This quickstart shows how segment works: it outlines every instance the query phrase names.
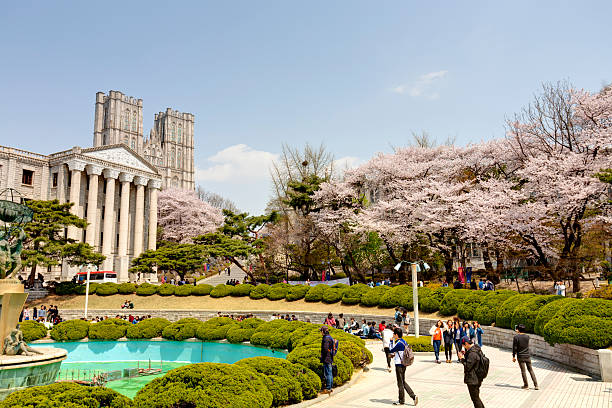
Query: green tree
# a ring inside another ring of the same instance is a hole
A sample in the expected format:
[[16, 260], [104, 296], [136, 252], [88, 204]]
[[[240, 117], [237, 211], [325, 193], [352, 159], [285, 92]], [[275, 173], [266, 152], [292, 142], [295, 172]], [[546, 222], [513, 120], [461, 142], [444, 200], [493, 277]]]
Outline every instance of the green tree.
[[158, 270], [169, 271], [175, 271], [183, 280], [186, 274], [193, 272], [201, 268], [206, 261], [209, 255], [202, 245], [192, 244], [180, 244], [168, 242], [164, 242], [164, 245], [155, 250], [148, 250], [132, 260], [132, 266], [129, 272], [136, 273], [155, 273], [155, 266]]
[[65, 230], [69, 227], [84, 228], [88, 225], [85, 220], [71, 213], [72, 203], [61, 204], [58, 200], [45, 201], [41, 200], [29, 200], [26, 204], [33, 212], [33, 220], [24, 226], [25, 237], [24, 248], [21, 254], [23, 267], [31, 267], [29, 279], [32, 283], [39, 265], [44, 267], [55, 266], [66, 260], [69, 265], [76, 266], [91, 264], [98, 266], [104, 261], [105, 256], [95, 252], [89, 244], [76, 241], [67, 237]]
[[229, 210], [223, 210], [225, 220], [223, 225], [214, 233], [209, 233], [193, 238], [194, 243], [201, 245], [209, 256], [226, 258], [242, 270], [254, 281], [254, 273], [240, 261], [253, 255], [257, 257], [261, 265], [264, 265], [260, 256], [265, 246], [265, 242], [260, 235], [261, 230], [268, 224], [276, 222], [278, 215], [275, 211], [267, 215], [254, 216], [250, 216], [246, 213], [235, 213]]

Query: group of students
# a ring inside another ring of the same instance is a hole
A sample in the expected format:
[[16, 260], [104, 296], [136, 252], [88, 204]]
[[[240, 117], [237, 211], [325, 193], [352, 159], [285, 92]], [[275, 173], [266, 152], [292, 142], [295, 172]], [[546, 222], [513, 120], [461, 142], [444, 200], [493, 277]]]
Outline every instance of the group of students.
[[35, 307], [31, 309], [26, 307], [22, 309], [19, 319], [19, 322], [30, 320], [36, 321], [43, 324], [48, 328], [62, 321], [61, 317], [59, 315], [58, 307], [53, 305], [47, 306], [44, 305], [39, 308]]
[[458, 363], [459, 361], [459, 353], [461, 349], [461, 339], [468, 338], [482, 348], [482, 336], [484, 332], [480, 324], [476, 321], [471, 322], [465, 321], [462, 324], [456, 316], [454, 319], [445, 322], [438, 320], [434, 326], [429, 331], [434, 349], [435, 360], [439, 365], [441, 362], [439, 356], [442, 343], [444, 344], [446, 363], [452, 363], [452, 351], [454, 346], [457, 353]]

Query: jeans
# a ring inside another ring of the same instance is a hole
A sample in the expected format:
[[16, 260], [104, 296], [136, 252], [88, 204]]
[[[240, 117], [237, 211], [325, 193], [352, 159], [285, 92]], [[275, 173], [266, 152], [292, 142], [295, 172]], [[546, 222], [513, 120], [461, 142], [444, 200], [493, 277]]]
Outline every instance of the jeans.
[[474, 406], [474, 408], [484, 408], [484, 405], [481, 400], [479, 396], [479, 391], [481, 384], [477, 384], [473, 385], [468, 384], [467, 386], [468, 388], [469, 394]]
[[525, 360], [523, 361], [519, 360], [519, 365], [520, 367], [523, 380], [524, 386], [528, 387], [528, 381], [526, 373], [526, 368], [529, 373], [533, 382], [536, 387], [538, 386], [537, 380], [534, 372], [532, 368], [531, 360], [529, 359], [530, 360]]
[[455, 340], [455, 346], [457, 354], [458, 356], [458, 354], [461, 350], [462, 349], [460, 340]]
[[400, 365], [395, 365], [396, 372], [396, 376], [398, 388], [398, 394], [399, 392], [398, 398], [400, 403], [405, 403], [405, 395], [404, 391], [407, 391], [409, 396], [414, 400], [415, 399], [415, 395], [413, 391], [410, 387], [405, 381], [405, 376], [406, 366]]
[[325, 389], [331, 390], [333, 385], [332, 364], [333, 363], [324, 363], [323, 366], [323, 370], [326, 383], [324, 386]]
[[452, 360], [452, 352], [453, 344], [452, 342], [448, 343], [446, 341], [444, 345], [445, 351], [445, 356], [447, 360]]
[[436, 361], [439, 361], [439, 355], [441, 343], [441, 340], [433, 340], [433, 345]]

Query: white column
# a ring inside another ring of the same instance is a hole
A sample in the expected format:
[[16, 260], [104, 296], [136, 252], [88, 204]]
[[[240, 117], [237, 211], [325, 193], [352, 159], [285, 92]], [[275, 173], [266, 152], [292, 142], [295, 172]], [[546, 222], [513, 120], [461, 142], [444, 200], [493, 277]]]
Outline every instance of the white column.
[[104, 262], [104, 270], [114, 270], [114, 257], [112, 249], [112, 245], [114, 241], [115, 233], [114, 227], [115, 223], [114, 215], [115, 191], [116, 180], [120, 174], [116, 170], [104, 169], [104, 175], [106, 182], [106, 192], [105, 199], [104, 220], [103, 231], [102, 254], [107, 257]]
[[[81, 181], [81, 173], [84, 171], [86, 163], [77, 160], [68, 162], [68, 164], [71, 176], [71, 182], [69, 196], [69, 202], [74, 204], [71, 208], [71, 212], [78, 217], [82, 217], [82, 213], [80, 203]], [[81, 229], [71, 226], [68, 230], [68, 237], [77, 241], [81, 241]]]
[[65, 203], [65, 187], [66, 189], [65, 183], [66, 177], [65, 166], [64, 164], [60, 164], [58, 170], [58, 182], [56, 190], [56, 197], [61, 204]]
[[129, 267], [129, 259], [127, 255], [127, 251], [129, 239], [129, 213], [130, 191], [130, 184], [135, 176], [125, 173], [121, 173], [119, 177], [121, 184], [120, 218], [119, 225], [119, 240], [118, 253], [120, 265], [119, 264], [118, 279], [121, 282], [127, 282], [129, 279], [128, 271]]
[[148, 250], [156, 250], [157, 226], [157, 216], [158, 208], [157, 210], [158, 191], [161, 186], [161, 180], [151, 180], [149, 183], [150, 198], [149, 203], [149, 214], [148, 237]]
[[144, 201], [145, 187], [148, 183], [148, 179], [137, 175], [134, 179], [134, 183], [136, 186], [136, 198], [135, 211], [134, 234], [133, 257], [138, 257], [143, 252], [144, 233], [143, 235], [144, 227]]
[[102, 167], [91, 165], [87, 165], [87, 173], [89, 177], [89, 186], [87, 208], [87, 220], [88, 224], [86, 230], [86, 243], [94, 247], [95, 247], [96, 238], [98, 229], [97, 228], [98, 192], [98, 185], [99, 177], [102, 173]]

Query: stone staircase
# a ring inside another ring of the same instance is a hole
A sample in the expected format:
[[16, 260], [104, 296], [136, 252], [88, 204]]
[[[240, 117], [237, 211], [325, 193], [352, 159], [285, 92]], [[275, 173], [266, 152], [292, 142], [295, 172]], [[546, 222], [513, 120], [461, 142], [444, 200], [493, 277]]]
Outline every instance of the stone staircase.
[[230, 266], [230, 276], [225, 271], [220, 274], [216, 274], [208, 278], [198, 281], [198, 284], [208, 284], [214, 286], [220, 284], [224, 284], [230, 279], [237, 279], [241, 284], [246, 274], [246, 273], [239, 268], [234, 265]]

